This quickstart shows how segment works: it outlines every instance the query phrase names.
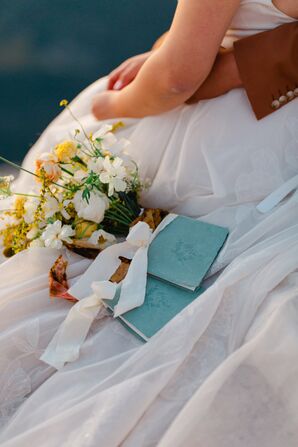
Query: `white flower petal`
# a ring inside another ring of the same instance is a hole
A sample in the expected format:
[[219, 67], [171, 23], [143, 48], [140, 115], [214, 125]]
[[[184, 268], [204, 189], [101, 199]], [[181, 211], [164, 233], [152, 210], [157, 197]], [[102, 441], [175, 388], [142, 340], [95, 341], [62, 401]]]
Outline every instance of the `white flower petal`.
[[106, 172], [102, 172], [100, 175], [100, 177], [99, 177], [101, 182], [107, 184], [105, 183], [109, 183], [111, 179], [110, 175]]
[[64, 219], [69, 220], [71, 217], [68, 212], [67, 212], [65, 208], [62, 208], [60, 211], [62, 216], [63, 216]]
[[121, 158], [120, 157], [116, 157], [113, 162], [113, 168], [116, 170], [118, 170], [121, 166], [123, 162]]
[[58, 237], [59, 237], [60, 240], [63, 240], [68, 242], [70, 237], [74, 236], [75, 234], [75, 230], [69, 225], [64, 225], [61, 230]]
[[115, 178], [114, 181], [114, 187], [117, 192], [123, 191], [122, 192], [126, 190], [127, 185], [126, 182], [121, 179], [117, 178]]
[[114, 191], [114, 186], [112, 182], [110, 183], [109, 184], [108, 195], [111, 196], [113, 195]]
[[74, 206], [78, 216], [86, 220], [93, 221], [91, 222], [99, 223], [103, 220], [105, 211], [109, 208], [109, 202], [106, 196], [99, 192], [90, 191], [89, 203], [82, 198], [82, 191], [78, 191], [75, 195], [73, 201]]

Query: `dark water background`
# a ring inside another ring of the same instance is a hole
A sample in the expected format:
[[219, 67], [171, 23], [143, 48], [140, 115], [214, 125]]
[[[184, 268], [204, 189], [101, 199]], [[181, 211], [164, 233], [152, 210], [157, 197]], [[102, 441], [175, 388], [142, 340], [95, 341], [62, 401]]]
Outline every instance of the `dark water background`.
[[20, 161], [48, 123], [59, 112], [58, 101], [64, 97], [71, 99], [81, 90], [96, 79], [107, 73], [128, 57], [148, 50], [158, 36], [169, 27], [176, 5], [176, 0], [0, 0], [0, 133], [1, 137], [0, 154], [16, 161]]

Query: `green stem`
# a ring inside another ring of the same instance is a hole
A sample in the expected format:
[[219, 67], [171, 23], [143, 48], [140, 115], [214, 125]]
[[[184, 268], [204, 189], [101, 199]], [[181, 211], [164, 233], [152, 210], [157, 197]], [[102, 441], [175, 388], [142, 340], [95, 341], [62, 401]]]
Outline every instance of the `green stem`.
[[[89, 137], [87, 135], [83, 126], [79, 120], [73, 113], [68, 105], [66, 107], [68, 110], [70, 114], [73, 118], [79, 125], [81, 128], [86, 139], [89, 141]], [[91, 147], [92, 149], [92, 146]]]
[[21, 170], [32, 175], [36, 177], [40, 177], [38, 175], [20, 166], [15, 163], [12, 162], [1, 156], [0, 155], [0, 160], [1, 160], [7, 164], [10, 165], [15, 168], [19, 170]]
[[126, 213], [127, 212], [131, 217], [135, 217], [135, 213], [127, 206], [127, 207], [120, 203], [116, 206], [124, 212]]
[[117, 204], [114, 208], [114, 210], [124, 217], [124, 218], [129, 220], [129, 224], [131, 221], [128, 215], [118, 206], [120, 204]]
[[111, 210], [113, 212], [118, 213], [124, 217], [125, 219], [129, 220], [130, 218], [130, 216], [125, 212], [126, 210], [122, 211], [124, 210], [122, 209], [118, 206], [120, 204], [114, 204], [108, 209]]
[[[93, 157], [94, 156], [93, 152], [90, 152], [90, 149], [82, 142], [75, 136], [74, 137], [77, 142], [81, 147], [78, 148], [78, 150], [79, 150], [89, 157]], [[82, 146], [88, 151], [86, 152], [82, 149]]]
[[110, 220], [116, 221], [126, 226], [130, 225], [129, 224], [129, 223], [125, 221], [118, 216], [114, 214], [109, 211], [109, 212], [105, 214], [105, 217]]
[[[15, 168], [19, 170], [21, 170], [34, 176], [38, 178], [42, 178], [41, 177], [31, 171], [28, 170], [12, 162], [1, 156], [0, 155], [0, 160], [1, 160], [7, 164], [10, 165]], [[55, 182], [51, 181], [51, 183], [57, 186], [71, 191], [71, 189], [63, 185], [61, 185]]]
[[72, 189], [64, 185], [59, 184], [55, 182], [51, 181], [50, 183], [62, 188], [63, 188], [69, 191], [72, 191]]
[[73, 161], [82, 165], [85, 167], [87, 167], [87, 165], [77, 154], [76, 156], [72, 158], [72, 162]]
[[105, 213], [105, 217], [108, 219], [116, 221], [126, 226], [129, 226], [130, 222], [131, 221], [126, 221], [121, 218], [121, 217], [114, 213], [110, 210]]
[[74, 176], [74, 174], [70, 171], [65, 168], [64, 168], [60, 165], [61, 170], [66, 173], [72, 176]]
[[29, 197], [40, 198], [40, 196], [32, 194], [19, 193], [13, 192], [12, 191], [12, 195], [15, 195]]

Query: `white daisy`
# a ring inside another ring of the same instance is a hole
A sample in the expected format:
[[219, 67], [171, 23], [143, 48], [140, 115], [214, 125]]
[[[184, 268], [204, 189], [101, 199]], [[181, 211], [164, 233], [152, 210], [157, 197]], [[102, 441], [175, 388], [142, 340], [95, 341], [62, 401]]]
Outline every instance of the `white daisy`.
[[71, 217], [65, 209], [69, 203], [69, 201], [64, 201], [63, 198], [62, 194], [58, 194], [57, 196], [53, 196], [50, 194], [46, 194], [45, 197], [46, 200], [44, 206], [45, 218], [47, 219], [53, 216], [58, 212], [60, 212], [65, 219], [69, 220]]
[[61, 221], [57, 220], [52, 224], [47, 225], [46, 230], [42, 233], [41, 238], [44, 241], [45, 247], [59, 249], [63, 247], [63, 242], [72, 243], [71, 237], [75, 235], [75, 232], [70, 225], [62, 225]]
[[103, 164], [104, 170], [100, 175], [100, 179], [102, 183], [109, 185], [108, 194], [110, 196], [114, 195], [114, 191], [118, 192], [126, 190], [127, 185], [124, 179], [126, 175], [126, 170], [123, 164], [123, 160], [117, 156], [112, 162], [109, 157], [105, 157]]

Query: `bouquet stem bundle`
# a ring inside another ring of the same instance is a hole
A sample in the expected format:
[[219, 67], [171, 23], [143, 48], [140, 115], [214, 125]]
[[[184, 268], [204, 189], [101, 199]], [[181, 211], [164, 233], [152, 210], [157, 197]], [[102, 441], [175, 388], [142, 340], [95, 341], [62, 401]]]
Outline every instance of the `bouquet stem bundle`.
[[137, 164], [124, 152], [130, 143], [125, 139], [117, 139], [114, 132], [124, 124], [104, 125], [93, 135], [88, 135], [69, 107], [67, 100], [62, 100], [60, 105], [66, 107], [79, 126], [74, 132], [72, 138], [61, 142], [35, 160], [35, 170], [29, 170], [0, 156], [1, 161], [34, 177], [36, 181], [31, 191], [14, 191], [11, 176], [0, 177], [0, 198], [10, 197], [11, 208], [2, 210], [0, 215], [1, 223], [0, 234], [2, 238], [5, 255], [11, 256], [29, 247], [43, 247], [60, 248], [65, 244], [68, 248], [89, 247], [100, 250], [115, 242], [118, 235], [126, 236], [130, 226], [140, 214], [139, 195], [144, 187], [140, 181]]

